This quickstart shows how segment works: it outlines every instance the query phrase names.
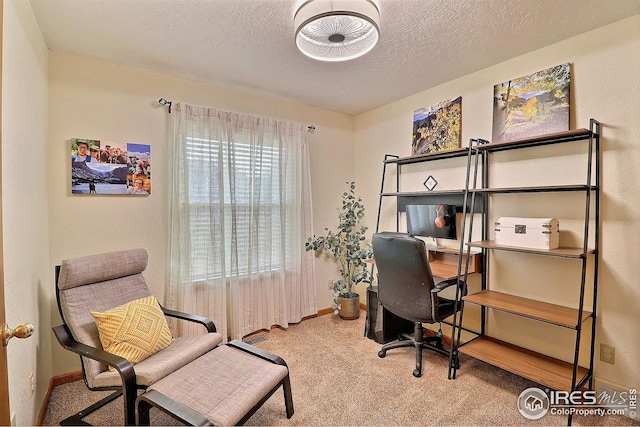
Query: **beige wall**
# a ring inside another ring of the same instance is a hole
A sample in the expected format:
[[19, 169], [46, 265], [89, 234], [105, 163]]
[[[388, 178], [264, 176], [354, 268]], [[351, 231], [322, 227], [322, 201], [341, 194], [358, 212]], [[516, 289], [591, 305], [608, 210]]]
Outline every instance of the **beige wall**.
[[[52, 296], [49, 279], [49, 235], [47, 193], [47, 106], [47, 50], [28, 2], [17, 0], [4, 0], [4, 10], [2, 159], [2, 207], [5, 295], [7, 324], [14, 327], [23, 322], [32, 322], [36, 328], [34, 335], [26, 340], [12, 339], [8, 347], [10, 406], [18, 425], [34, 425], [51, 377], [51, 340], [49, 307]], [[36, 393], [31, 397], [29, 387], [29, 373], [34, 374]]]
[[[472, 138], [491, 139], [493, 84], [566, 62], [572, 63], [572, 128], [588, 127], [591, 116], [601, 121], [603, 154], [601, 263], [596, 344], [605, 343], [616, 347], [616, 364], [612, 365], [600, 362], [596, 353], [595, 372], [597, 377], [625, 387], [640, 387], [640, 336], [635, 329], [640, 322], [640, 311], [637, 307], [640, 293], [636, 278], [640, 276], [640, 268], [634, 248], [640, 237], [640, 199], [638, 190], [640, 125], [640, 16], [636, 16], [508, 61], [417, 94], [356, 117], [356, 177], [368, 206], [377, 206], [384, 153], [410, 156], [412, 116], [415, 109], [459, 96], [463, 97], [463, 147]], [[525, 278], [525, 294], [575, 305], [579, 267], [566, 270], [568, 264], [554, 261], [546, 264], [520, 256], [502, 256], [500, 265], [493, 264], [493, 276], [499, 289], [514, 289], [514, 277]], [[574, 336], [539, 323], [503, 316], [493, 323], [492, 334], [568, 360], [573, 357], [573, 346], [565, 346]], [[542, 170], [540, 177], [545, 180], [568, 179], [577, 168], [580, 157], [571, 148], [556, 147], [543, 150], [549, 157], [540, 157], [533, 161], [513, 155], [508, 159], [517, 160], [515, 168], [509, 169], [496, 165], [500, 185], [507, 185], [521, 179], [530, 179], [534, 170]], [[563, 234], [564, 245], [575, 239], [575, 229], [584, 205], [569, 209], [566, 195], [562, 197], [499, 199], [501, 215], [536, 216], [557, 216], [569, 230]], [[440, 183], [438, 189], [462, 188], [464, 161], [450, 160], [428, 172], [418, 167], [410, 168], [402, 180], [405, 189], [419, 189], [428, 175], [433, 174]], [[394, 205], [384, 202], [382, 230], [395, 228]], [[534, 268], [512, 273], [508, 265], [521, 266], [533, 261]], [[368, 215], [369, 226], [374, 227], [375, 215]], [[562, 281], [550, 284], [558, 274]], [[555, 150], [563, 155], [558, 161]]]
[[[277, 118], [315, 125], [317, 131], [308, 135], [310, 144], [315, 228], [320, 233], [323, 227], [335, 223], [333, 211], [325, 207], [338, 205], [341, 193], [335, 190], [344, 182], [353, 178], [353, 117], [346, 115], [262, 97], [243, 94], [189, 81], [73, 55], [51, 52], [49, 56], [49, 94], [48, 189], [51, 223], [50, 240], [51, 268], [65, 258], [135, 247], [147, 248], [150, 256], [149, 266], [145, 275], [154, 294], [162, 298], [164, 290], [168, 201], [163, 190], [167, 184], [167, 126], [170, 118], [167, 109], [156, 105], [160, 96], [173, 101], [213, 107], [236, 112]], [[153, 179], [152, 194], [148, 197], [139, 197], [72, 195], [70, 187], [70, 162], [69, 139], [74, 137], [150, 144]], [[331, 295], [326, 289], [326, 279], [338, 277], [335, 265], [321, 259], [316, 264], [318, 283], [318, 308], [330, 307]], [[53, 348], [55, 375], [79, 369], [78, 359], [55, 344]], [[50, 302], [54, 324], [60, 320], [53, 298]]]

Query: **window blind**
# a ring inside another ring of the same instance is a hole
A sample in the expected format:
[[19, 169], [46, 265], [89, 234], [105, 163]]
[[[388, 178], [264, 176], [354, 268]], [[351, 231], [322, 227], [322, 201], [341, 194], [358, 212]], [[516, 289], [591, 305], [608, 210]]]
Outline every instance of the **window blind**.
[[[281, 182], [280, 169], [287, 168], [285, 152], [278, 147], [265, 144], [255, 144], [240, 142], [235, 143], [187, 137], [188, 185], [188, 199], [184, 202], [189, 204], [192, 275], [193, 280], [206, 280], [223, 277], [251, 275], [279, 269], [291, 253], [290, 243], [283, 246], [283, 242], [288, 242], [286, 225], [291, 213], [291, 196], [286, 188], [292, 187]], [[223, 262], [209, 262], [212, 258]], [[285, 174], [287, 180], [292, 174]], [[223, 249], [220, 240], [225, 242]]]

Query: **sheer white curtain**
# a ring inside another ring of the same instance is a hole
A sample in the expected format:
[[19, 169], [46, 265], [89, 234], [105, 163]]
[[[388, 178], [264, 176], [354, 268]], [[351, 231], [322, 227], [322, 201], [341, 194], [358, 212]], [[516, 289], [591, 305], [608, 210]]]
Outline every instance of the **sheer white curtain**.
[[229, 339], [239, 339], [252, 332], [275, 325], [287, 326], [317, 312], [316, 287], [314, 281], [312, 253], [304, 251], [304, 239], [312, 234], [310, 177], [305, 125], [251, 116], [177, 103], [171, 113], [173, 129], [170, 152], [170, 174], [169, 263], [165, 303], [171, 308], [206, 316], [214, 320], [219, 332]]

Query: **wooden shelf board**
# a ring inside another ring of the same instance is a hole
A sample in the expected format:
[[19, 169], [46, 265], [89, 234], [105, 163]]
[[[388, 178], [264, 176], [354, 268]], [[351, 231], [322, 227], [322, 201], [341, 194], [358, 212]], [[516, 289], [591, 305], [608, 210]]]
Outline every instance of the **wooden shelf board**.
[[[458, 277], [458, 264], [459, 250], [454, 248], [442, 247], [435, 249], [428, 249], [429, 262], [433, 275], [442, 279], [452, 279]], [[469, 264], [469, 273], [482, 272], [482, 253], [478, 252], [470, 252], [471, 260]], [[366, 263], [375, 264], [375, 258], [370, 258], [365, 260]], [[461, 272], [460, 276], [464, 275], [464, 265], [463, 263]], [[465, 259], [467, 254], [465, 252]]]
[[592, 191], [598, 188], [597, 187], [578, 184], [574, 184], [570, 185], [546, 186], [515, 187], [491, 188], [479, 188], [471, 190], [471, 192], [492, 194], [503, 193], [523, 193], [546, 192], [567, 192]]
[[[458, 277], [459, 250], [451, 248], [441, 248], [437, 249], [429, 249], [428, 252], [430, 266], [434, 276], [445, 279], [450, 279]], [[482, 272], [482, 254], [478, 252], [471, 252], [470, 257], [468, 274]], [[461, 266], [460, 276], [464, 275], [465, 264], [467, 255], [465, 251], [463, 258], [463, 263]]]
[[[433, 275], [436, 277], [444, 279], [452, 279], [458, 277], [458, 270], [457, 265], [452, 265], [443, 263], [435, 262], [431, 262], [430, 265]], [[462, 276], [464, 274], [464, 270], [461, 273]]]
[[[584, 256], [582, 248], [568, 247], [561, 247], [554, 249], [544, 250], [546, 249], [537, 249], [496, 244], [494, 240], [487, 240], [483, 241], [479, 241], [466, 243], [471, 247], [512, 251], [529, 253], [570, 258], [583, 258]], [[588, 249], [587, 254], [594, 253], [594, 249]]]
[[468, 148], [465, 147], [446, 151], [430, 153], [425, 154], [406, 157], [402, 157], [385, 160], [384, 163], [391, 164], [407, 164], [451, 158], [463, 157], [468, 155]]
[[[485, 336], [483, 336], [459, 347], [460, 352], [498, 367], [556, 390], [572, 390], [573, 383], [571, 384], [573, 368], [572, 364]], [[590, 371], [586, 368], [578, 366], [577, 382], [581, 381]]]
[[390, 197], [388, 196], [397, 197], [404, 197], [427, 196], [435, 196], [451, 194], [460, 195], [464, 195], [464, 189], [454, 189], [450, 190], [425, 191], [401, 192], [386, 192], [380, 193], [381, 196]]
[[552, 133], [518, 140], [503, 142], [504, 141], [493, 142], [485, 144], [480, 144], [475, 147], [479, 150], [484, 150], [495, 151], [522, 148], [543, 145], [573, 141], [583, 140], [588, 138], [593, 134], [587, 129], [582, 128], [578, 129], [555, 133]]
[[[486, 290], [462, 297], [465, 301], [522, 316], [537, 320], [576, 330], [579, 316], [579, 310], [554, 304], [539, 301], [490, 290]], [[583, 321], [591, 317], [591, 312], [583, 311]]]

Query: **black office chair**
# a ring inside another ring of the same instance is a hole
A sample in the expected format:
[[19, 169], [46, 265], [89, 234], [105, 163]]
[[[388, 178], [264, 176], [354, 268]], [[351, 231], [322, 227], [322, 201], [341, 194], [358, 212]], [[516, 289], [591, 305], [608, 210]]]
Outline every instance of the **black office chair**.
[[406, 233], [382, 232], [373, 235], [372, 242], [374, 257], [378, 274], [378, 298], [383, 307], [397, 316], [414, 322], [414, 335], [403, 334], [398, 340], [384, 345], [378, 354], [382, 359], [388, 350], [401, 347], [415, 346], [416, 352], [416, 367], [412, 374], [416, 377], [420, 377], [422, 372], [422, 349], [427, 348], [450, 357], [451, 363], [458, 364], [457, 355], [453, 355], [442, 347], [442, 334], [440, 328], [435, 336], [426, 336], [422, 324], [439, 322], [454, 314], [455, 309], [460, 309], [460, 304], [456, 305], [454, 300], [437, 296], [439, 292], [458, 283], [462, 296], [466, 291], [466, 285], [462, 279], [450, 279], [435, 284], [428, 258], [425, 242]]

